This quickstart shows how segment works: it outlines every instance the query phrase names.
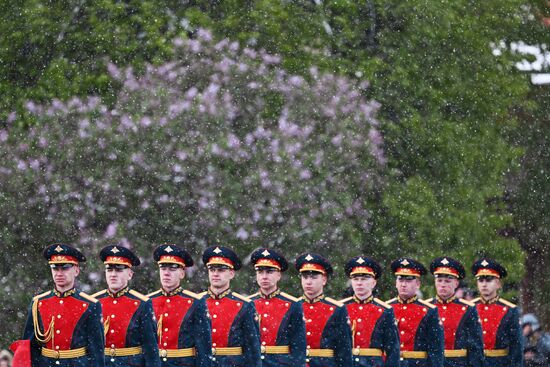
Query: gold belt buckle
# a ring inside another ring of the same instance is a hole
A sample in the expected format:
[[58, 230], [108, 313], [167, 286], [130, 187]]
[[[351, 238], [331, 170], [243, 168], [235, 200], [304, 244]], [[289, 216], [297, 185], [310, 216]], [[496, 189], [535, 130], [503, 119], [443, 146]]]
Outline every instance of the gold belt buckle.
[[163, 349], [161, 349], [160, 352], [160, 356], [162, 357], [166, 357], [167, 355], [167, 350]]
[[58, 359], [60, 358], [60, 352], [61, 351], [57, 350], [55, 352], [55, 358]]
[[263, 355], [266, 351], [266, 347], [262, 345], [261, 348], [261, 352]]
[[110, 353], [111, 357], [117, 356], [116, 355], [116, 349], [112, 347], [110, 349]]

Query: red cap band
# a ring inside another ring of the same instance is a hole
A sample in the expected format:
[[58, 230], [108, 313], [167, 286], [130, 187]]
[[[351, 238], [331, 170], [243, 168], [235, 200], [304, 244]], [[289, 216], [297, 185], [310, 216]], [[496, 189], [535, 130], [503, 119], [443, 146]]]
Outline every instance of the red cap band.
[[413, 276], [420, 277], [421, 275], [419, 271], [415, 269], [411, 268], [399, 268], [395, 270], [395, 275], [409, 276]]
[[306, 263], [300, 268], [300, 272], [306, 272], [310, 271], [319, 272], [326, 275], [326, 271], [324, 267], [318, 264], [312, 263]]
[[168, 263], [172, 263], [180, 265], [184, 267], [185, 267], [185, 263], [183, 258], [177, 256], [171, 255], [161, 255], [159, 259], [158, 264]]
[[261, 258], [255, 263], [255, 267], [271, 267], [281, 270], [281, 266], [280, 266], [279, 262], [276, 261], [272, 259], [262, 258]]
[[206, 265], [216, 265], [214, 264], [220, 265], [224, 265], [229, 266], [232, 270], [234, 267], [233, 263], [229, 258], [221, 257], [211, 257], [208, 261]]
[[491, 276], [495, 277], [500, 278], [500, 274], [495, 270], [486, 268], [481, 268], [477, 271], [476, 276], [476, 277], [483, 276]]
[[62, 264], [66, 263], [77, 264], [78, 266], [78, 260], [74, 257], [66, 255], [52, 255], [47, 263], [52, 264]]
[[370, 267], [364, 266], [356, 266], [358, 267], [354, 267], [350, 273], [350, 277], [351, 275], [360, 274], [366, 274], [370, 275], [375, 276], [375, 272]]
[[104, 262], [104, 264], [114, 264], [125, 265], [129, 267], [132, 267], [132, 264], [129, 258], [118, 256], [107, 256]]
[[453, 268], [449, 267], [439, 267], [435, 269], [434, 274], [439, 274], [450, 275], [459, 278], [459, 275], [457, 270]]

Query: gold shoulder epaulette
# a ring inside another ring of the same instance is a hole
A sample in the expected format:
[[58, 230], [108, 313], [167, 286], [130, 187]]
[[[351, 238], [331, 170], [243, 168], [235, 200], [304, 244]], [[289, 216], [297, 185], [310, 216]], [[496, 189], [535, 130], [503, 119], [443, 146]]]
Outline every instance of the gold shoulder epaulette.
[[203, 292], [196, 294], [201, 298], [202, 298], [208, 293], [207, 291], [203, 291]]
[[436, 308], [438, 307], [424, 300], [420, 299], [418, 299], [419, 302], [433, 309]]
[[231, 294], [240, 299], [248, 303], [252, 300], [247, 297], [243, 295], [241, 295], [235, 292], [232, 292]]
[[300, 300], [300, 299], [289, 294], [284, 292], [281, 292], [280, 294], [285, 297], [293, 301], [294, 302], [299, 302]]
[[92, 297], [96, 298], [101, 295], [107, 292], [106, 288], [105, 290], [100, 291], [93, 294], [92, 293]]
[[479, 302], [481, 299], [479, 296], [478, 298], [472, 299], [471, 302], [475, 304]]
[[374, 298], [374, 301], [378, 304], [388, 309], [389, 309], [393, 308], [387, 303], [377, 298]]
[[201, 299], [201, 297], [197, 294], [191, 291], [187, 290], [183, 290], [182, 293], [183, 294], [184, 294], [192, 298], [197, 299]]
[[48, 291], [46, 292], [45, 292], [41, 294], [37, 295], [33, 297], [33, 301], [35, 301], [44, 297], [50, 294], [51, 292], [52, 291]]
[[132, 295], [145, 302], [149, 300], [149, 298], [142, 294], [132, 289], [128, 292]]
[[251, 299], [260, 295], [260, 292], [257, 292], [249, 296], [250, 300]]
[[428, 298], [430, 299], [425, 299], [426, 302], [432, 303], [434, 299], [435, 298]]
[[504, 304], [511, 308], [515, 308], [518, 307], [514, 304], [504, 299], [500, 298], [499, 301]]
[[391, 304], [393, 302], [397, 300], [397, 297], [394, 298], [387, 301], [386, 302], [387, 304]]
[[462, 298], [459, 298], [459, 302], [460, 302], [469, 306], [474, 307], [475, 307], [475, 303], [472, 302]]
[[344, 304], [349, 301], [353, 299], [353, 296], [346, 298], [339, 301], [340, 302]]
[[158, 294], [163, 291], [159, 289], [159, 290], [153, 292], [146, 295], [146, 297], [148, 297], [149, 298]]
[[80, 296], [94, 303], [100, 302], [97, 299], [92, 296], [85, 293], [81, 291], [79, 294], [80, 294]]
[[325, 297], [324, 299], [328, 301], [328, 302], [340, 307], [343, 307], [344, 305], [343, 303], [339, 301], [329, 297]]

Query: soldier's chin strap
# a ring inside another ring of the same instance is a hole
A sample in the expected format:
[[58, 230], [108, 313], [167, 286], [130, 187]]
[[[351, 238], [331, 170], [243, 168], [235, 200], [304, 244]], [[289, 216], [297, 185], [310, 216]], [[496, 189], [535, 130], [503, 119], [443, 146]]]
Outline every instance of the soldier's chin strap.
[[47, 329], [43, 333], [41, 332], [38, 317], [38, 300], [34, 300], [32, 307], [32, 313], [34, 329], [34, 333], [37, 340], [41, 343], [45, 344], [52, 340], [54, 335], [54, 319], [53, 315], [52, 318]]

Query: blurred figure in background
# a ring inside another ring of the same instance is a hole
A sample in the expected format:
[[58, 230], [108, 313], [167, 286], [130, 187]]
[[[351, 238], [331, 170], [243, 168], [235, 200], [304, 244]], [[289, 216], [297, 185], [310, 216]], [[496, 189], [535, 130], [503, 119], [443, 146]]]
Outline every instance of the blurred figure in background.
[[520, 319], [524, 344], [524, 362], [525, 366], [550, 366], [550, 334], [543, 331], [537, 318], [534, 314], [530, 313], [523, 315]]
[[3, 351], [0, 351], [0, 367], [11, 367], [12, 363], [12, 355], [9, 351], [5, 350], [1, 350]]

